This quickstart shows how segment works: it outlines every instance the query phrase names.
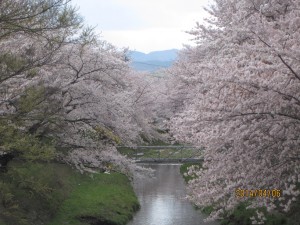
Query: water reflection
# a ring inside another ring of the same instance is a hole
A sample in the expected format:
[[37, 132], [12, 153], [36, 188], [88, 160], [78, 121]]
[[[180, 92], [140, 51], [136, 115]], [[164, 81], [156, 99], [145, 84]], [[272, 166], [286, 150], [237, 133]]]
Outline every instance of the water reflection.
[[156, 179], [145, 179], [137, 181], [133, 184], [141, 205], [141, 209], [135, 216], [132, 221], [127, 224], [129, 225], [203, 225], [215, 225], [218, 223], [203, 223], [204, 216], [197, 212], [190, 203], [186, 200], [184, 198], [186, 194], [184, 182], [179, 172], [180, 165], [150, 165], [148, 166], [156, 170], [155, 175]]

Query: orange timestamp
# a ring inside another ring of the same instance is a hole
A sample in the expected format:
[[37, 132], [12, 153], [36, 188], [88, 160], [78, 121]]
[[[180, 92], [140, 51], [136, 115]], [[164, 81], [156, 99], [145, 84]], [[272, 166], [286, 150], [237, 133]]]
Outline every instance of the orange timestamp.
[[242, 189], [238, 188], [240, 189], [236, 189], [235, 194], [236, 197], [238, 198], [251, 197], [255, 197], [274, 198], [278, 198], [282, 195], [282, 191], [278, 189], [271, 189], [273, 190], [265, 189], [253, 189], [255, 190]]

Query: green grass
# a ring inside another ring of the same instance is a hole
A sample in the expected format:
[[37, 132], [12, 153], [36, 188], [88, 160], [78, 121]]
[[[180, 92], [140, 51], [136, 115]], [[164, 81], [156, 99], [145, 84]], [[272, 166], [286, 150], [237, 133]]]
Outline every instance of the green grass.
[[140, 207], [128, 180], [124, 175], [116, 173], [114, 174], [94, 174], [93, 177], [86, 177], [79, 176], [73, 177], [73, 183], [75, 187], [69, 198], [63, 203], [59, 211], [53, 220], [53, 221], [47, 225], [53, 225], [70, 224], [74, 225], [89, 224], [84, 221], [106, 221], [110, 224], [122, 225], [132, 218], [132, 214]]
[[79, 225], [97, 224], [112, 225], [123, 225], [130, 220], [134, 212], [139, 208], [139, 204], [128, 179], [125, 175], [117, 173], [105, 174], [101, 173], [93, 174], [82, 174], [66, 165], [55, 163], [32, 163], [14, 162], [9, 165], [7, 173], [0, 174], [0, 183], [2, 186], [2, 192], [0, 191], [0, 200], [5, 198], [10, 201], [4, 205], [0, 203], [0, 225], [22, 225], [33, 224], [62, 225], [66, 224]]
[[162, 140], [152, 140], [146, 145], [155, 146], [167, 146], [171, 144], [169, 143], [168, 143]]
[[[182, 149], [182, 151], [179, 149], [171, 149], [165, 148], [167, 149], [138, 149], [137, 153], [142, 154], [137, 156], [137, 159], [141, 159], [158, 158], [178, 159], [185, 158], [190, 158], [195, 155], [199, 156], [198, 150], [196, 149]], [[122, 154], [126, 155], [131, 158], [136, 158], [136, 150], [134, 149], [122, 147], [123, 148], [119, 148], [119, 152]]]

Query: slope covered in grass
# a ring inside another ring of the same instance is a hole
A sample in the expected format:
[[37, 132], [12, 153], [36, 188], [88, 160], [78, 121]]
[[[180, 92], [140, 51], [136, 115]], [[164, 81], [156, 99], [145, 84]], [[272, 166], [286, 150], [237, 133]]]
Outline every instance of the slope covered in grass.
[[1, 190], [0, 197], [3, 204], [0, 204], [0, 225], [43, 224], [54, 225], [69, 224], [76, 225], [99, 224], [97, 223], [105, 224], [120, 225], [125, 224], [131, 218], [133, 213], [139, 208], [139, 204], [128, 179], [125, 175], [117, 173], [105, 174], [101, 173], [93, 174], [82, 174], [66, 165], [55, 163], [30, 163], [14, 162], [9, 165], [7, 171], [2, 173], [0, 177]]

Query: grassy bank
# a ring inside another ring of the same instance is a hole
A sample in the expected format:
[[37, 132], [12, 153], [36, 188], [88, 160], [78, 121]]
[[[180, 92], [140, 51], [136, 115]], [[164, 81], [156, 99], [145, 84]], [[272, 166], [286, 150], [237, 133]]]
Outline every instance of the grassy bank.
[[[134, 159], [136, 158], [140, 160], [152, 158], [159, 158], [174, 159], [189, 158], [194, 155], [198, 153], [198, 149], [183, 149], [185, 150], [177, 149], [166, 148], [164, 149], [139, 149], [136, 153], [136, 150], [131, 148], [121, 147], [123, 148], [119, 148], [119, 152], [122, 154]], [[138, 153], [138, 155], [135, 154]]]
[[[264, 225], [300, 225], [300, 196], [298, 196], [297, 200], [292, 206], [291, 210], [287, 214], [273, 213], [268, 213], [265, 208], [260, 208], [259, 210], [264, 212], [266, 216], [266, 220]], [[228, 214], [225, 219], [221, 220], [220, 223], [222, 225], [251, 225], [252, 223], [250, 217], [256, 216], [256, 209], [248, 208], [247, 207], [250, 202], [243, 202], [236, 207], [231, 214]], [[188, 171], [188, 167], [193, 166], [197, 166], [201, 168], [202, 167], [201, 163], [186, 163], [180, 166], [180, 172], [183, 176], [187, 184], [189, 180], [195, 178], [191, 176], [184, 176]], [[208, 215], [212, 212], [214, 206], [207, 206], [201, 209], [202, 212]], [[299, 187], [300, 189], [300, 184]]]
[[22, 225], [33, 224], [37, 225], [41, 224], [54, 225], [70, 224], [75, 225], [101, 224], [106, 225], [123, 225], [130, 220], [134, 212], [139, 208], [139, 204], [128, 179], [125, 175], [117, 173], [107, 174], [81, 174], [75, 170], [66, 165], [54, 163], [49, 164], [43, 163], [28, 163], [14, 162], [9, 165], [6, 173], [2, 173], [0, 177], [1, 191], [0, 196], [2, 204], [0, 204], [0, 225]]

